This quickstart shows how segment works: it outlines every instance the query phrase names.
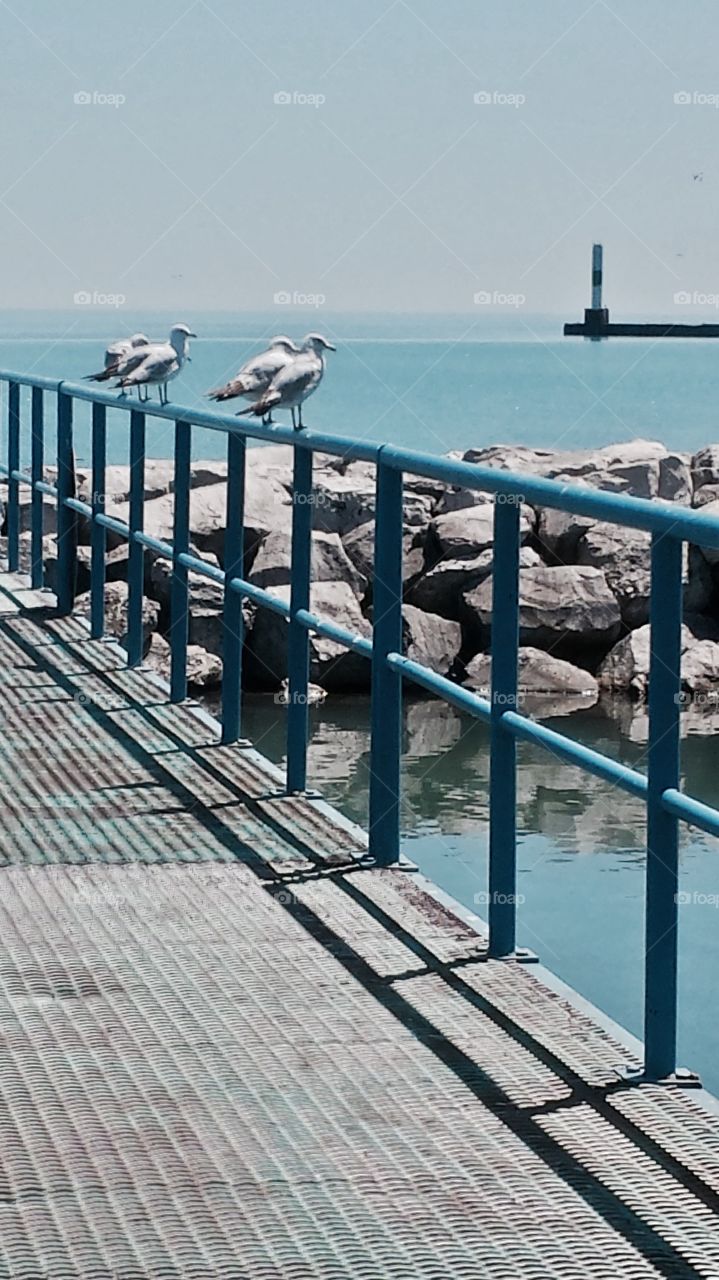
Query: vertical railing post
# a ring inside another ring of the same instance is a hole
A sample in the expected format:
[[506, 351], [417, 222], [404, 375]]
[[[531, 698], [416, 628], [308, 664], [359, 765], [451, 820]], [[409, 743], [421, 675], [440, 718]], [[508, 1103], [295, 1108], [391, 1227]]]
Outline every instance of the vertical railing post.
[[670, 1078], [676, 1067], [678, 907], [678, 819], [663, 809], [662, 794], [667, 788], [678, 789], [680, 778], [680, 725], [682, 589], [682, 542], [667, 535], [652, 535], [651, 570], [648, 781], [647, 820], [645, 1018], [645, 1075], [650, 1079]]
[[92, 516], [91, 539], [91, 638], [100, 639], [104, 635], [106, 530], [103, 525], [97, 522], [97, 516], [104, 514], [106, 502], [105, 488], [106, 482], [106, 406], [92, 403], [92, 492], [91, 496]]
[[171, 610], [170, 633], [171, 659], [171, 702], [178, 703], [187, 698], [187, 649], [189, 629], [189, 596], [187, 567], [179, 562], [179, 556], [189, 552], [190, 484], [192, 429], [189, 423], [177, 420], [175, 424], [173, 552], [171, 590]]
[[144, 580], [144, 547], [132, 536], [138, 532], [142, 532], [144, 524], [145, 414], [134, 409], [130, 416], [130, 477], [129, 522], [130, 536], [128, 570], [128, 610], [127, 627], [128, 666], [133, 667], [142, 662], [144, 643], [143, 614]]
[[75, 497], [75, 472], [73, 446], [73, 404], [71, 396], [59, 390], [58, 397], [57, 448], [57, 588], [56, 592], [58, 613], [64, 616], [72, 613], [76, 587], [77, 557], [77, 523], [76, 514], [67, 504], [67, 499]]
[[308, 696], [310, 640], [307, 629], [294, 619], [297, 611], [310, 609], [312, 534], [312, 511], [313, 459], [311, 450], [296, 446], [294, 457], [291, 570], [290, 606], [291, 610], [288, 640], [287, 784], [288, 793], [306, 790], [306, 762], [309, 731], [309, 700]]
[[20, 527], [19, 492], [19, 484], [17, 479], [13, 477], [13, 472], [18, 471], [20, 462], [20, 386], [16, 383], [10, 381], [8, 389], [8, 498], [7, 527], [8, 547], [7, 551], [8, 567], [9, 572], [17, 572], [19, 568], [19, 531]]
[[513, 735], [507, 731], [502, 722], [504, 711], [517, 711], [517, 667], [518, 663], [520, 506], [517, 501], [496, 499], [494, 517], [493, 582], [491, 642], [490, 800], [489, 849], [489, 954], [494, 957], [510, 956], [516, 951], [516, 747]]
[[228, 471], [226, 527], [223, 558], [225, 577], [223, 620], [222, 739], [225, 744], [237, 742], [241, 732], [242, 658], [244, 634], [241, 594], [227, 586], [233, 579], [244, 576], [244, 512], [245, 490], [245, 438], [238, 433], [229, 433], [227, 444]]
[[371, 746], [369, 802], [369, 851], [379, 866], [386, 866], [397, 862], [400, 856], [400, 786], [402, 731], [402, 677], [386, 663], [388, 654], [402, 652], [403, 538], [403, 473], [384, 464], [380, 450], [377, 467], [373, 607], [373, 638], [371, 704]]
[[33, 387], [31, 394], [31, 477], [32, 481], [31, 500], [31, 585], [33, 589], [41, 589], [43, 585], [43, 495], [36, 486], [43, 480], [44, 462], [44, 401], [42, 388]]

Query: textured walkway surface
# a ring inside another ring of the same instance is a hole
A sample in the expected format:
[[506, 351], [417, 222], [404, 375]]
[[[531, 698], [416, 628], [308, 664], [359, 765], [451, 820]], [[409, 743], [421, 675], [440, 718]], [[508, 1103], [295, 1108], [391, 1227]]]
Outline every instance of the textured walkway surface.
[[149, 676], [124, 670], [114, 645], [89, 641], [80, 623], [9, 610], [0, 613], [0, 1277], [46, 1280], [161, 1280], [221, 1277], [254, 1280], [400, 1280], [719, 1277], [719, 1122], [682, 1090], [620, 1085], [614, 1068], [631, 1055], [522, 966], [484, 961], [481, 940], [426, 893], [412, 875], [360, 867], [358, 841], [315, 802], [281, 798], [275, 773], [247, 748], [218, 746], [212, 729], [190, 708], [170, 708]]

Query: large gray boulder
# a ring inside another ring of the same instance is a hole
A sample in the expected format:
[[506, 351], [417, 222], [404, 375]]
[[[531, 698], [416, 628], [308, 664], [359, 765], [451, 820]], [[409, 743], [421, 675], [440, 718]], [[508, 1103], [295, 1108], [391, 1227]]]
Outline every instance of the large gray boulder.
[[[409, 584], [406, 594], [407, 601], [417, 607], [449, 619], [460, 620], [462, 616], [462, 601], [464, 593], [492, 574], [494, 553], [492, 547], [488, 547], [470, 559], [458, 558], [443, 558]], [[520, 548], [520, 567], [529, 568], [541, 563], [541, 558], [533, 548], [526, 545]]]
[[[719, 516], [719, 498], [702, 503], [701, 508], [701, 512], [702, 516], [707, 516], [716, 520]], [[701, 551], [706, 561], [711, 565], [719, 564], [719, 549], [707, 547], [701, 547]]]
[[[518, 653], [517, 710], [545, 716], [567, 714], [590, 707], [598, 700], [599, 687], [596, 679], [589, 673], [553, 655], [530, 646], [521, 646]], [[487, 653], [476, 654], [466, 667], [464, 685], [486, 698], [491, 694], [491, 655]]]
[[[289, 625], [287, 619], [267, 608], [258, 607], [248, 646], [248, 669], [255, 684], [270, 688], [279, 686], [287, 674], [287, 649]], [[329, 690], [368, 689], [370, 682], [370, 662], [333, 640], [310, 633], [310, 680]], [[318, 582], [312, 584], [310, 610], [321, 619], [332, 622], [354, 635], [370, 637], [371, 629], [348, 582]], [[271, 594], [289, 604], [289, 586], [271, 588]]]
[[[186, 667], [188, 684], [191, 689], [202, 690], [218, 688], [222, 681], [222, 662], [219, 657], [204, 650], [201, 646], [189, 644], [187, 650]], [[171, 650], [169, 642], [160, 633], [155, 633], [151, 636], [149, 646], [143, 658], [143, 663], [169, 682], [171, 671]]]
[[[647, 694], [651, 652], [651, 629], [648, 624], [633, 631], [617, 643], [604, 658], [597, 671], [597, 678], [601, 688], [626, 691], [636, 698], [644, 698]], [[682, 628], [682, 655], [692, 644], [697, 643], [689, 628], [685, 624]]]
[[[374, 575], [374, 540], [375, 528], [374, 521], [367, 521], [342, 536], [342, 544], [347, 555], [361, 576], [371, 583]], [[403, 528], [403, 582], [409, 583], [425, 570], [425, 557], [426, 529], [422, 527], [409, 526], [405, 524]]]
[[454, 668], [462, 643], [461, 624], [424, 611], [406, 603], [402, 608], [403, 628], [403, 653], [411, 660], [429, 668], [438, 674], [448, 676]]
[[617, 598], [623, 622], [631, 629], [648, 622], [651, 590], [650, 551], [651, 536], [643, 531], [600, 522], [588, 528], [579, 541], [576, 555], [577, 563], [602, 570], [609, 586]]
[[[127, 623], [129, 587], [125, 581], [107, 583], [105, 591], [105, 632], [110, 636], [116, 637], [123, 646], [127, 648]], [[149, 644], [151, 634], [158, 629], [160, 614], [159, 604], [144, 596], [142, 609], [143, 631], [143, 638], [145, 649]], [[90, 592], [79, 595], [75, 600], [74, 611], [79, 616], [89, 617], [91, 608]]]
[[[541, 566], [519, 570], [520, 644], [543, 649], [550, 649], [558, 656], [567, 656], [608, 647], [619, 635], [621, 624], [619, 606], [601, 570], [582, 566]], [[464, 596], [463, 617], [470, 633], [484, 646], [490, 634], [492, 605], [492, 579], [488, 578]]]
[[695, 494], [694, 505], [699, 505], [696, 501], [696, 493], [706, 486], [719, 486], [719, 444], [710, 444], [694, 454], [691, 459], [690, 466], [692, 482]]
[[688, 456], [672, 452], [659, 442], [637, 439], [596, 450], [573, 451], [536, 449], [519, 446], [495, 446], [465, 452], [465, 460], [482, 465], [553, 478], [566, 483], [575, 483], [581, 479], [596, 487], [646, 498], [659, 498], [687, 503], [691, 502], [692, 482]]
[[[361, 599], [367, 589], [368, 577], [361, 572], [347, 553], [338, 534], [315, 530], [312, 534], [311, 567], [312, 581], [344, 581], [348, 583], [356, 596]], [[260, 587], [269, 588], [288, 584], [291, 580], [291, 533], [287, 530], [278, 530], [269, 534], [262, 543], [253, 564], [249, 580]]]
[[[438, 516], [431, 522], [428, 538], [429, 549], [439, 557], [466, 559], [474, 558], [493, 544], [495, 504], [493, 500], [484, 497], [482, 501], [465, 508]], [[520, 536], [524, 542], [533, 529], [533, 514], [530, 508], [523, 506], [520, 513]]]

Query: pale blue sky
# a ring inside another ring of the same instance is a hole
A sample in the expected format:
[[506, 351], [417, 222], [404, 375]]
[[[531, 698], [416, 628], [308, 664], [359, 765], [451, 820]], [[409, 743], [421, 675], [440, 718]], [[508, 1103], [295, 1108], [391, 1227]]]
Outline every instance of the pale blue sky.
[[[589, 251], [595, 237], [607, 246], [608, 303], [617, 314], [675, 314], [675, 292], [719, 294], [719, 109], [704, 98], [719, 94], [717, 0], [586, 0], [384, 0], [239, 3], [235, 0], [70, 0], [0, 0], [2, 134], [0, 138], [0, 243], [2, 247], [2, 307], [70, 308], [77, 290], [124, 294], [131, 309], [168, 308], [191, 314], [206, 309], [269, 310], [278, 291], [325, 295], [328, 310], [473, 311], [475, 292], [524, 295], [526, 312], [556, 312], [572, 319], [588, 301]], [[325, 97], [321, 105], [275, 103], [276, 93]], [[477, 93], [524, 96], [522, 104], [474, 102]], [[82, 94], [125, 96], [122, 104], [74, 102]], [[673, 101], [683, 91], [694, 99], [687, 105]], [[712, 303], [687, 308], [717, 314]]]

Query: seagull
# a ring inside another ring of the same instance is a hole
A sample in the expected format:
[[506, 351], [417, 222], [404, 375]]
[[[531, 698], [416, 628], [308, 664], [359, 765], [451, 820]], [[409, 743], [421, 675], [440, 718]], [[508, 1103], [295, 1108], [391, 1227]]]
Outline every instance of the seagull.
[[293, 427], [297, 430], [303, 429], [302, 414], [302, 404], [319, 386], [325, 371], [324, 350], [336, 351], [335, 347], [321, 335], [312, 333], [303, 340], [299, 354], [277, 373], [266, 390], [254, 404], [242, 412], [264, 418], [275, 408], [291, 410]]
[[150, 341], [143, 333], [136, 333], [128, 339], [121, 339], [108, 345], [105, 353], [103, 370], [93, 374], [85, 376], [85, 380], [90, 380], [98, 382], [106, 381], [117, 375], [121, 367], [135, 355], [138, 364], [148, 352], [141, 350], [150, 346]]
[[124, 390], [128, 387], [137, 386], [140, 395], [140, 387], [159, 385], [160, 404], [168, 404], [167, 387], [168, 382], [178, 375], [189, 355], [189, 339], [198, 336], [185, 324], [177, 324], [172, 327], [167, 343], [156, 343], [150, 344], [141, 360], [131, 370], [118, 373], [121, 380], [117, 384]]
[[[263, 395], [279, 372], [292, 362], [302, 349], [293, 340], [283, 334], [271, 338], [267, 349], [261, 353], [252, 357], [241, 367], [236, 376], [223, 386], [207, 393], [210, 398], [217, 402], [239, 397], [255, 400]], [[271, 411], [266, 418], [266, 422], [272, 422]]]

